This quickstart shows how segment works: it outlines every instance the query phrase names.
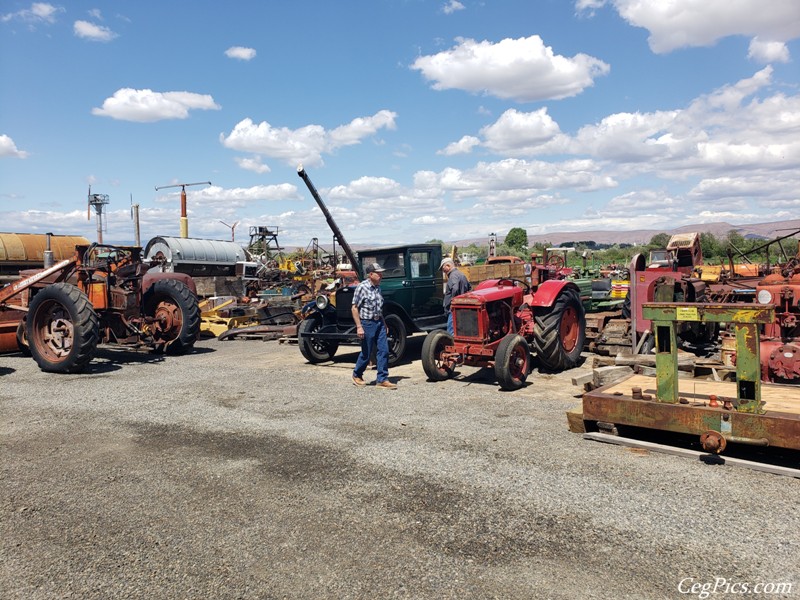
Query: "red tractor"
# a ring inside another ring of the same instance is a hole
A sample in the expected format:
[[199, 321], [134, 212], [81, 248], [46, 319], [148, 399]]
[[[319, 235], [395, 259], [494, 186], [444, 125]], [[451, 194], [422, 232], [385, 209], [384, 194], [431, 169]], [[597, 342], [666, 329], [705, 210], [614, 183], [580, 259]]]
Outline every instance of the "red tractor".
[[454, 326], [454, 336], [442, 330], [435, 330], [428, 334], [423, 344], [421, 356], [424, 370], [430, 380], [441, 381], [452, 377], [456, 366], [493, 367], [500, 386], [506, 390], [516, 390], [524, 385], [532, 365], [531, 351], [535, 352], [542, 367], [551, 371], [559, 371], [575, 367], [578, 363], [584, 343], [585, 331], [585, 315], [578, 286], [568, 280], [550, 280], [540, 284], [534, 293], [526, 282], [516, 279], [491, 279], [481, 283], [473, 290], [453, 299], [451, 304]]
[[77, 246], [75, 255], [48, 268], [21, 272], [21, 279], [0, 289], [0, 311], [20, 311], [26, 314], [18, 333], [21, 349], [31, 354], [42, 370], [60, 373], [74, 373], [84, 370], [93, 357], [98, 344], [113, 344], [137, 347], [146, 346], [157, 352], [184, 353], [192, 348], [199, 335], [200, 315], [194, 282], [187, 274], [148, 272], [150, 265], [141, 261], [141, 247], [127, 247], [92, 244], [88, 246]]

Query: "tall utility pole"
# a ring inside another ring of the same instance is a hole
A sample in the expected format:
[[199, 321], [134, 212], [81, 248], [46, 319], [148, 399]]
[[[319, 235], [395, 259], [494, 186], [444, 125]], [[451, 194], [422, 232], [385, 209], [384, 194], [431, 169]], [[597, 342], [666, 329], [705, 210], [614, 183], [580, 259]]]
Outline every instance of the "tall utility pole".
[[103, 244], [103, 212], [104, 208], [103, 207], [109, 203], [109, 196], [105, 194], [91, 194], [91, 185], [89, 187], [87, 206], [87, 220], [90, 220], [90, 211], [91, 207], [94, 207], [96, 212], [97, 230], [97, 244]]
[[185, 187], [199, 185], [211, 185], [210, 181], [205, 182], [189, 183], [184, 183], [155, 187], [156, 192], [157, 191], [168, 188], [181, 187], [181, 206], [180, 229], [180, 238], [189, 238], [188, 231], [187, 204]]

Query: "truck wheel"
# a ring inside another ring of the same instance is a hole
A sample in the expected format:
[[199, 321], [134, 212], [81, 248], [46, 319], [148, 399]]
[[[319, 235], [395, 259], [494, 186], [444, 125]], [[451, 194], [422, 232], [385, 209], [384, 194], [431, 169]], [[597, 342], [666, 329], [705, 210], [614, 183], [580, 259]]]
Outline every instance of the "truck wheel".
[[564, 289], [558, 296], [551, 307], [535, 307], [534, 312], [535, 322], [533, 340], [533, 346], [542, 365], [547, 369], [553, 371], [559, 371], [569, 369], [577, 366], [585, 341], [585, 313], [578, 294], [574, 290]]
[[507, 390], [517, 390], [523, 386], [530, 371], [531, 361], [530, 348], [526, 340], [518, 334], [508, 334], [500, 341], [495, 358], [495, 375], [502, 389]]
[[427, 335], [423, 343], [421, 354], [421, 358], [424, 371], [430, 380], [435, 381], [442, 381], [451, 378], [454, 373], [453, 365], [450, 361], [442, 360], [441, 355], [447, 346], [453, 346], [453, 338], [445, 330], [434, 330]]
[[100, 337], [98, 317], [87, 296], [74, 285], [62, 282], [49, 285], [37, 292], [30, 303], [27, 319], [26, 333], [31, 355], [43, 371], [58, 373], [74, 373], [83, 371], [91, 360], [94, 354]]
[[20, 321], [16, 333], [16, 339], [18, 348], [21, 353], [25, 356], [30, 357], [31, 354], [27, 338], [26, 328], [26, 324], [27, 316]]
[[318, 331], [322, 326], [322, 319], [318, 316], [311, 316], [301, 321], [298, 327], [298, 345], [302, 354], [310, 363], [315, 364], [331, 360], [335, 354], [338, 348], [338, 342], [324, 341], [307, 337], [304, 334], [312, 333]]
[[182, 282], [176, 279], [160, 279], [155, 282], [143, 296], [143, 309], [144, 315], [155, 319], [153, 327], [154, 350], [158, 352], [165, 351], [172, 355], [182, 355], [189, 351], [194, 345], [200, 333], [200, 312], [196, 295]]
[[403, 320], [398, 316], [393, 314], [385, 315], [385, 322], [388, 329], [387, 337], [389, 352], [388, 365], [391, 367], [398, 363], [403, 357], [405, 352], [407, 336], [407, 331]]

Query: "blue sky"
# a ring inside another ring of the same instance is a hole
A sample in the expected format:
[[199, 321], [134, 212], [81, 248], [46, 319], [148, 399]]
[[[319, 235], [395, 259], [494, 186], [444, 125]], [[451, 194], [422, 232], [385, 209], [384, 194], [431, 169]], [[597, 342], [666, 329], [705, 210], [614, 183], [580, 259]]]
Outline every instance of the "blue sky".
[[237, 241], [246, 241], [250, 225], [278, 226], [282, 245], [306, 247], [314, 236], [328, 246], [332, 233], [295, 170], [302, 163], [351, 244], [375, 244], [479, 238], [522, 226], [531, 235], [560, 231], [655, 229], [721, 221], [737, 224], [797, 219], [800, 202], [800, 2], [789, 0], [362, 0], [286, 2], [249, 0], [41, 2], [0, 1], [0, 231], [96, 236], [94, 215], [87, 221], [87, 191], [108, 195], [106, 243], [132, 242], [131, 199], [139, 205], [142, 243], [157, 235], [179, 235], [179, 189], [155, 190], [156, 186], [207, 181], [213, 184], [187, 188], [190, 238], [229, 239], [234, 222]]

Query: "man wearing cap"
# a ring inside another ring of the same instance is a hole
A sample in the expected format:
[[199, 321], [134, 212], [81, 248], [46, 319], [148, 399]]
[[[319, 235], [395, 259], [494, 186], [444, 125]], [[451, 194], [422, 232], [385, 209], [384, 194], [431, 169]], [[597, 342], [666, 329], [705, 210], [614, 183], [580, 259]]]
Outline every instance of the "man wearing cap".
[[471, 290], [471, 286], [464, 274], [456, 268], [453, 258], [446, 257], [440, 262], [440, 268], [447, 278], [443, 299], [443, 305], [444, 309], [447, 314], [447, 330], [451, 337], [454, 333], [453, 319], [450, 307], [452, 299]]
[[353, 383], [357, 386], [361, 387], [366, 385], [363, 375], [372, 354], [376, 349], [377, 371], [376, 387], [395, 390], [397, 386], [388, 380], [388, 362], [389, 354], [387, 334], [388, 330], [382, 312], [384, 299], [381, 292], [380, 285], [384, 270], [379, 263], [371, 263], [366, 265], [365, 270], [367, 278], [358, 284], [354, 293], [351, 311], [357, 327], [357, 334], [361, 341], [361, 349], [352, 376]]

